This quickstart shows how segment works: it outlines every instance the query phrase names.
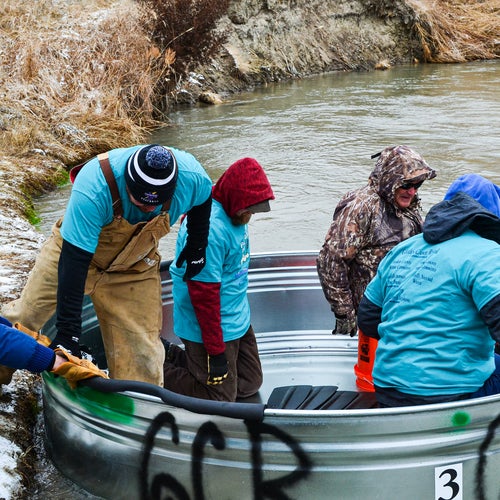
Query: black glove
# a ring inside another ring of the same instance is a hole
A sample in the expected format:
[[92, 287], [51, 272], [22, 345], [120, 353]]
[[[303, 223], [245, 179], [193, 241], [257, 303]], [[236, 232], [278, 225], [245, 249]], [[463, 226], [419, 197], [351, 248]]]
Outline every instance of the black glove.
[[336, 334], [341, 335], [350, 335], [350, 337], [354, 337], [357, 333], [357, 325], [356, 318], [350, 318], [346, 316], [342, 317], [343, 316], [335, 316], [336, 320], [335, 327], [332, 332], [335, 336]]
[[79, 341], [78, 337], [72, 336], [66, 333], [62, 333], [58, 332], [49, 347], [54, 350], [58, 348], [62, 349], [75, 356], [82, 359], [82, 353], [80, 349]]
[[191, 279], [199, 273], [204, 267], [206, 263], [206, 247], [196, 248], [191, 248], [186, 245], [179, 255], [175, 265], [180, 268], [185, 260], [186, 262], [186, 270], [183, 277], [183, 282]]
[[165, 362], [167, 362], [171, 363], [173, 358], [173, 353], [172, 353], [170, 348], [172, 343], [168, 341], [164, 338], [160, 336], [160, 340], [162, 343], [164, 347], [165, 353]]
[[210, 195], [205, 202], [200, 205], [192, 207], [187, 213], [187, 219], [186, 223], [187, 229], [187, 234], [186, 243], [176, 262], [176, 267], [181, 267], [184, 261], [186, 261], [186, 270], [182, 280], [186, 281], [191, 279], [195, 276], [203, 269], [206, 263], [206, 248], [208, 244], [209, 226], [212, 200]]
[[208, 374], [207, 385], [221, 385], [228, 375], [228, 368], [226, 356], [224, 352], [215, 356], [208, 355]]
[[60, 347], [76, 357], [82, 358], [81, 348], [78, 343], [81, 333], [81, 326], [82, 306], [86, 279], [89, 267], [93, 254], [79, 248], [64, 240], [63, 241], [58, 266], [58, 283], [57, 292], [56, 325], [57, 334], [49, 347], [53, 349]]

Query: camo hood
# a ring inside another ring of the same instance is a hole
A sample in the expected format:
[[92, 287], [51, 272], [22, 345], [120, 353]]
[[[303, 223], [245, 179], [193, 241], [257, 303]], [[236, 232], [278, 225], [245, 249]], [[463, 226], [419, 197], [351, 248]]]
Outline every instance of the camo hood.
[[[427, 163], [422, 156], [407, 146], [403, 145], [386, 147], [380, 154], [373, 170], [369, 177], [369, 184], [385, 200], [394, 205], [395, 203], [395, 192], [399, 187], [406, 182], [416, 183], [434, 178], [437, 173]], [[420, 200], [417, 194], [412, 201], [410, 208], [419, 206]]]

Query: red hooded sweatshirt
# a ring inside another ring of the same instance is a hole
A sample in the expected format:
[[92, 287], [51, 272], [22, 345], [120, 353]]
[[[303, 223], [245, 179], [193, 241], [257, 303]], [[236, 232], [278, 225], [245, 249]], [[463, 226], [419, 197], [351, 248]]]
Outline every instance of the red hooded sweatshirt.
[[221, 203], [229, 217], [235, 216], [238, 210], [244, 209], [261, 202], [274, 199], [274, 195], [270, 184], [264, 171], [258, 162], [252, 158], [243, 158], [232, 164], [223, 174], [219, 179], [213, 188], [213, 198]]
[[[258, 162], [252, 158], [243, 158], [232, 164], [222, 175], [214, 186], [212, 194], [213, 198], [220, 202], [229, 217], [234, 217], [238, 211], [259, 203], [275, 198], [267, 176]], [[192, 280], [188, 280], [187, 284], [191, 301], [200, 327], [205, 348], [210, 355], [216, 355], [225, 351], [220, 319], [220, 283], [209, 283]]]

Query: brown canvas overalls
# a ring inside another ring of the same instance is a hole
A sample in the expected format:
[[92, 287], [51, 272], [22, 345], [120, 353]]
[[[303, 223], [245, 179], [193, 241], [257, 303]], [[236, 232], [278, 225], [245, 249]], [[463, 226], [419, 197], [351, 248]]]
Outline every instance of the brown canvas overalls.
[[[164, 205], [162, 212], [152, 220], [132, 225], [122, 217], [122, 205], [106, 153], [98, 157], [112, 195], [114, 214], [113, 221], [102, 229], [96, 251], [90, 264], [84, 292], [91, 297], [100, 325], [109, 371], [111, 378], [143, 381], [163, 386], [163, 372], [164, 349], [159, 337], [162, 321], [160, 258], [158, 251], [158, 241], [170, 231], [168, 208]], [[58, 277], [58, 263], [62, 245], [60, 230], [62, 218], [53, 227], [51, 236], [43, 246], [20, 298], [6, 305], [1, 313], [13, 323], [18, 322], [37, 332], [55, 312]], [[0, 383], [10, 383], [0, 379]]]

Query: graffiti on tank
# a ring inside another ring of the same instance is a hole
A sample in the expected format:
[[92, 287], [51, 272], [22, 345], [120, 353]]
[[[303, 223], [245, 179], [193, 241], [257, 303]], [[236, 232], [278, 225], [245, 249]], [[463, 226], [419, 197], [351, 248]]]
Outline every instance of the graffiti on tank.
[[[250, 447], [248, 460], [251, 465], [251, 491], [247, 492], [255, 499], [288, 500], [292, 498], [286, 491], [299, 482], [307, 479], [313, 468], [313, 463], [297, 440], [279, 428], [262, 422], [245, 421]], [[202, 472], [208, 445], [221, 453], [226, 449], [226, 440], [222, 431], [211, 421], [204, 422], [197, 430], [191, 449], [191, 483], [188, 488], [167, 471], [152, 475], [150, 469], [151, 454], [158, 434], [165, 426], [169, 428], [173, 445], [180, 445], [180, 432], [175, 418], [170, 412], [162, 412], [155, 417], [145, 435], [141, 465], [139, 472], [140, 496], [141, 500], [157, 500], [165, 498], [172, 500], [205, 500], [205, 483], [211, 479]], [[264, 468], [263, 447], [265, 436], [270, 436], [274, 441], [278, 441], [289, 449], [296, 461], [297, 465], [293, 472], [271, 480], [264, 480], [263, 475]], [[492, 498], [499, 493], [485, 490], [485, 476], [490, 448], [500, 424], [500, 414], [489, 424], [487, 433], [478, 450], [478, 460], [474, 475], [476, 500], [485, 500]], [[441, 491], [446, 493], [435, 496], [439, 500], [455, 500], [462, 497], [462, 485], [458, 478], [457, 470], [462, 477], [462, 464], [459, 463], [436, 468]], [[188, 493], [189, 488], [193, 493], [193, 497]], [[237, 494], [242, 497], [242, 491]], [[466, 422], [471, 422], [469, 417]]]
[[[285, 500], [290, 499], [285, 490], [308, 476], [312, 468], [312, 462], [300, 445], [294, 438], [276, 427], [260, 422], [245, 421], [249, 437], [253, 495], [254, 499], [276, 499]], [[140, 490], [140, 496], [142, 500], [155, 500], [165, 498], [180, 500], [191, 500], [187, 489], [172, 475], [167, 472], [163, 472], [151, 477], [149, 471], [151, 454], [156, 436], [161, 429], [166, 426], [170, 428], [172, 444], [176, 445], [180, 444], [179, 430], [174, 416], [167, 412], [163, 412], [156, 416], [145, 435], [141, 467], [139, 472]], [[206, 449], [209, 445], [219, 451], [223, 451], [226, 446], [224, 434], [213, 422], [209, 421], [204, 423], [199, 427], [192, 445], [191, 456], [191, 476], [193, 496], [193, 500], [205, 500], [204, 485], [203, 466]], [[265, 435], [271, 436], [287, 446], [297, 461], [297, 468], [290, 473], [278, 478], [270, 480], [263, 480], [263, 460], [262, 445]]]
[[[490, 422], [487, 433], [479, 449], [479, 458], [476, 469], [475, 479], [477, 492], [476, 496], [478, 500], [485, 500], [491, 497], [492, 492], [486, 492], [485, 490], [484, 481], [485, 471], [487, 464], [487, 455], [489, 447], [493, 440], [497, 431], [498, 427], [500, 427], [500, 413], [494, 420]], [[496, 497], [500, 499], [500, 496]]]

